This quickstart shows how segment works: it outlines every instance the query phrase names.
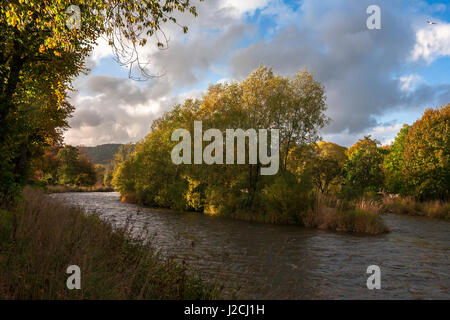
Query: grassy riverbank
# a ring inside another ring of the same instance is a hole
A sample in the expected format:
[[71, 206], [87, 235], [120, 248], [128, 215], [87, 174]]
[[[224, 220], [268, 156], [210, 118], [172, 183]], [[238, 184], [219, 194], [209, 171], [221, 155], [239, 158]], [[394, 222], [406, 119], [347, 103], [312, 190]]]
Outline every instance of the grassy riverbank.
[[[13, 211], [0, 211], [0, 299], [213, 299], [218, 297], [218, 290], [202, 281], [183, 266], [170, 261], [163, 260], [152, 247], [140, 240], [131, 240], [128, 230], [113, 230], [110, 225], [102, 221], [95, 215], [86, 215], [78, 210], [70, 208], [55, 200], [49, 199], [41, 192], [27, 188], [24, 192], [24, 201]], [[78, 265], [81, 270], [81, 290], [68, 290], [66, 286], [67, 275], [66, 270], [69, 265]]]
[[399, 214], [403, 214], [413, 216], [420, 216], [441, 219], [450, 220], [450, 203], [436, 200], [434, 201], [429, 201], [421, 202], [417, 201], [412, 197], [384, 197], [382, 201], [384, 211]]
[[[384, 211], [380, 201], [362, 199], [351, 201], [345, 201], [339, 200], [334, 196], [325, 196], [317, 194], [315, 200], [303, 198], [304, 202], [301, 206], [294, 198], [294, 203], [291, 209], [284, 206], [271, 206], [269, 211], [266, 207], [250, 210], [231, 210], [210, 206], [199, 214], [203, 214], [246, 221], [284, 225], [295, 225], [332, 231], [348, 233], [376, 235], [389, 232], [388, 228], [381, 217], [381, 215]], [[121, 201], [143, 205], [133, 197], [126, 197], [122, 196]], [[174, 209], [170, 207], [166, 209]], [[298, 207], [302, 207], [301, 211]]]
[[257, 214], [249, 212], [238, 211], [226, 214], [230, 218], [276, 224], [286, 224], [299, 225], [311, 228], [315, 228], [338, 232], [375, 235], [389, 232], [388, 228], [384, 223], [380, 215], [382, 213], [380, 204], [375, 201], [359, 200], [351, 202], [340, 201], [333, 197], [326, 197], [318, 195], [313, 203], [302, 211], [296, 210], [289, 213], [280, 214], [281, 211], [270, 211], [263, 214]]

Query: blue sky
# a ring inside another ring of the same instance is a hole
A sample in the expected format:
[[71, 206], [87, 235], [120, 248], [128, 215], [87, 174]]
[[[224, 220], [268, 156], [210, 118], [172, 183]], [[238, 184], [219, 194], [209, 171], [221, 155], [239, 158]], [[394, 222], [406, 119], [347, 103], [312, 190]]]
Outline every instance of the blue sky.
[[[79, 90], [71, 96], [76, 110], [70, 122], [71, 127], [65, 136], [66, 143], [78, 145], [135, 142], [143, 138], [149, 131], [151, 122], [174, 105], [189, 97], [200, 97], [210, 83], [243, 79], [255, 68], [261, 64], [271, 67], [276, 73], [289, 76], [304, 68], [312, 72], [325, 87], [331, 124], [322, 131], [323, 139], [349, 146], [365, 135], [371, 134], [385, 144], [393, 139], [403, 123], [412, 123], [429, 107], [436, 107], [450, 102], [450, 4], [444, 1], [393, 0], [389, 1], [365, 0], [284, 0], [207, 0], [198, 4], [199, 18], [183, 16], [178, 19], [191, 28], [186, 36], [173, 24], [164, 27], [171, 40], [168, 50], [160, 51], [152, 43], [142, 50], [142, 55], [150, 64], [152, 72], [163, 76], [144, 82], [136, 82], [128, 78], [128, 70], [115, 62], [107, 45], [102, 40], [87, 61], [92, 73], [76, 80], [75, 87]], [[381, 9], [381, 30], [368, 30], [366, 26], [366, 7], [376, 3]], [[435, 21], [437, 25], [427, 25], [426, 18]]]

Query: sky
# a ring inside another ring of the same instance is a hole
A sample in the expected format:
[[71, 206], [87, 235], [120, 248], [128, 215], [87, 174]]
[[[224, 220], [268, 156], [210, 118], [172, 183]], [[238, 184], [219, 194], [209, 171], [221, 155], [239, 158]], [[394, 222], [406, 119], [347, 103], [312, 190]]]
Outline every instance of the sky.
[[[177, 22], [190, 28], [186, 35], [174, 23], [162, 26], [170, 41], [167, 50], [158, 50], [155, 38], [139, 51], [143, 61], [148, 62], [148, 72], [160, 76], [141, 82], [130, 79], [128, 69], [117, 64], [105, 40], [101, 38], [85, 64], [92, 70], [74, 81], [76, 91], [70, 94], [70, 102], [77, 108], [69, 121], [70, 128], [65, 134], [65, 144], [94, 146], [99, 144], [137, 142], [149, 133], [152, 121], [187, 98], [200, 98], [211, 83], [244, 80], [259, 64], [271, 67], [277, 75], [292, 76], [303, 68], [313, 73], [315, 78], [324, 85], [327, 99], [327, 114], [332, 122], [321, 131], [322, 138], [348, 147], [368, 134], [385, 144], [391, 143], [404, 123], [411, 124], [419, 118], [425, 109], [438, 107], [450, 103], [450, 1], [390, 0], [380, 1], [372, 0], [206, 0], [202, 2], [194, 1], [200, 16], [180, 15]], [[369, 30], [365, 22], [369, 16], [365, 10], [371, 5], [378, 5], [381, 10], [381, 29]], [[432, 25], [427, 24], [426, 19], [437, 23]]]

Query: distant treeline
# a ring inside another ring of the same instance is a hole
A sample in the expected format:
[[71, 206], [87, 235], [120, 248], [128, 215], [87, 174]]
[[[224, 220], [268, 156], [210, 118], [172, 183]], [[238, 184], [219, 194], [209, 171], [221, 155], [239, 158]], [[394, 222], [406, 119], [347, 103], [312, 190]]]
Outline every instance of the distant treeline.
[[89, 158], [79, 150], [79, 148], [68, 145], [67, 146], [55, 147], [48, 148], [44, 154], [33, 162], [34, 179], [46, 185], [54, 185], [58, 184], [65, 185], [91, 186], [97, 183], [97, 170], [95, 166]]
[[[187, 100], [155, 121], [148, 136], [136, 145], [136, 150], [120, 161], [116, 161], [113, 184], [125, 200], [147, 205], [203, 212], [211, 214], [271, 222], [306, 224], [310, 217], [307, 213], [316, 211], [318, 194], [332, 196], [339, 201], [351, 202], [358, 198], [372, 196], [382, 192], [414, 197], [419, 200], [448, 200], [450, 179], [449, 151], [449, 135], [450, 104], [440, 108], [427, 110], [422, 117], [411, 126], [405, 125], [391, 146], [380, 146], [379, 142], [367, 136], [348, 149], [330, 142], [319, 142], [318, 131], [327, 124], [324, 89], [309, 73], [303, 71], [291, 78], [277, 76], [269, 69], [261, 67], [240, 83], [236, 82], [212, 85], [200, 100]], [[171, 151], [177, 143], [170, 140], [174, 129], [185, 128], [193, 134], [193, 123], [197, 120], [203, 121], [203, 131], [213, 127], [224, 133], [226, 129], [275, 128], [280, 129], [280, 170], [275, 176], [263, 176], [259, 174], [261, 164], [230, 165], [175, 165], [171, 160]]]
[[[48, 147], [42, 156], [35, 159], [32, 168], [34, 173], [32, 183], [38, 183], [49, 186], [56, 185], [64, 185], [86, 187], [95, 186], [111, 187], [112, 174], [117, 162], [122, 162], [127, 155], [132, 152], [133, 148], [132, 144], [123, 145], [119, 144], [112, 144], [93, 147], [76, 147], [69, 145]], [[105, 162], [103, 164], [98, 162]]]

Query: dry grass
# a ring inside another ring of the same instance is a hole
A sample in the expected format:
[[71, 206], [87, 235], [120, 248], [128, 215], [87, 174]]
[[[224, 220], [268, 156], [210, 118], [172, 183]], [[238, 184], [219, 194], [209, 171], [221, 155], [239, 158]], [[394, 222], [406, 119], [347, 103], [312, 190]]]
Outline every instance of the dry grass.
[[305, 225], [309, 227], [317, 227], [323, 229], [349, 233], [368, 234], [375, 235], [388, 232], [389, 230], [379, 215], [381, 206], [375, 201], [361, 199], [353, 203], [350, 203], [340, 200], [333, 196], [326, 196], [318, 194], [314, 211], [310, 211], [304, 218]]
[[[217, 292], [212, 286], [207, 285], [185, 268], [173, 262], [164, 260], [147, 244], [140, 239], [131, 240], [129, 232], [126, 228], [114, 231], [110, 225], [102, 221], [95, 215], [86, 215], [78, 210], [67, 207], [55, 200], [50, 199], [41, 193], [27, 188], [24, 193], [24, 201], [15, 212], [0, 211], [0, 299], [209, 299], [217, 297]], [[68, 290], [66, 286], [67, 275], [66, 270], [69, 265], [78, 265], [81, 269], [81, 290]]]
[[355, 202], [354, 205], [354, 210], [362, 211], [367, 212], [374, 214], [378, 214], [382, 213], [382, 206], [379, 201], [371, 200], [361, 199]]
[[412, 197], [405, 197], [385, 196], [382, 201], [382, 206], [385, 211], [398, 214], [404, 214], [414, 216], [422, 216], [447, 220], [450, 220], [450, 203], [436, 200], [432, 201], [421, 202], [417, 201]]
[[252, 220], [266, 223], [283, 224], [299, 224], [311, 228], [318, 228], [333, 231], [352, 233], [375, 235], [390, 232], [380, 216], [382, 211], [382, 207], [380, 203], [374, 200], [368, 200], [362, 199], [351, 202], [344, 201], [338, 198], [334, 195], [326, 195], [317, 193], [313, 208], [305, 210], [297, 210], [294, 218], [288, 215], [283, 215], [278, 212], [270, 212], [263, 216], [251, 214], [253, 212], [239, 212], [234, 215], [230, 215], [231, 218], [236, 218], [246, 220]]

